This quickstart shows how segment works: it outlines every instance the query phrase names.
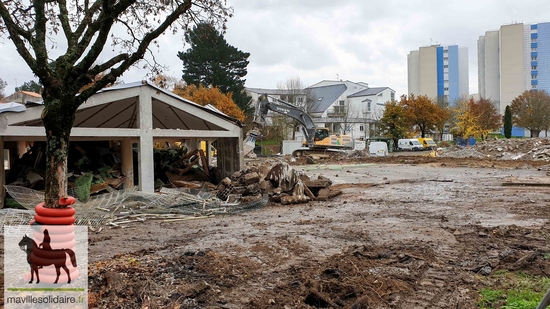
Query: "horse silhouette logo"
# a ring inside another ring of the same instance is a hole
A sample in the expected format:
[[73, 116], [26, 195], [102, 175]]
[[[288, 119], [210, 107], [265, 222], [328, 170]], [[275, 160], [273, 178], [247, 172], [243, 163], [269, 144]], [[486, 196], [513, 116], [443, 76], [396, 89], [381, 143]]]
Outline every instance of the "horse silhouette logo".
[[34, 274], [36, 274], [36, 284], [40, 283], [39, 270], [45, 270], [44, 267], [52, 265], [55, 266], [56, 276], [54, 284], [57, 284], [61, 273], [60, 269], [63, 268], [67, 275], [67, 283], [71, 283], [71, 278], [69, 269], [66, 264], [67, 256], [68, 255], [73, 268], [77, 267], [75, 252], [71, 249], [52, 249], [51, 244], [52, 240], [48, 229], [44, 229], [42, 242], [38, 246], [35, 240], [29, 237], [25, 234], [19, 243], [20, 249], [27, 253], [27, 261], [30, 267], [31, 273], [31, 278], [29, 283], [33, 283], [34, 279]]

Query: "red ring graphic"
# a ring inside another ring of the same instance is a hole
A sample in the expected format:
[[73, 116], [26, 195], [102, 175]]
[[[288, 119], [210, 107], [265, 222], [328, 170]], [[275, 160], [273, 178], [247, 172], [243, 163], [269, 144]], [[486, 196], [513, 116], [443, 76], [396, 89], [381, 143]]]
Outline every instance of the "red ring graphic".
[[35, 212], [40, 215], [42, 216], [51, 217], [66, 217], [73, 216], [76, 212], [76, 211], [73, 207], [59, 208], [48, 208], [44, 207], [44, 203], [41, 203], [35, 206]]
[[68, 225], [74, 223], [75, 219], [75, 217], [74, 216], [60, 217], [50, 217], [42, 216], [37, 213], [36, 215], [35, 213], [34, 219], [39, 223], [47, 225]]

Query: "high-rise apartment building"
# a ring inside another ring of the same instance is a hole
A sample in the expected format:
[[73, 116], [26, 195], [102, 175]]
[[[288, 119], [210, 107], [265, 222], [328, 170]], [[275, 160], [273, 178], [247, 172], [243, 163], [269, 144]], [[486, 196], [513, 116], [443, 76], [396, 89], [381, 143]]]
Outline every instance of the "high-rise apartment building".
[[520, 23], [508, 25], [502, 25], [499, 30], [488, 31], [478, 39], [478, 79], [479, 93], [481, 97], [493, 100], [499, 104], [498, 108], [501, 114], [504, 114], [505, 108], [516, 97], [526, 90], [537, 89], [542, 89], [550, 92], [550, 22], [535, 24], [526, 24]]
[[468, 56], [467, 48], [454, 45], [449, 46], [431, 45], [433, 46], [420, 47], [418, 50], [410, 52], [407, 59], [408, 63], [408, 90], [409, 94], [424, 95], [434, 99], [444, 99], [452, 105], [459, 97], [469, 94]]

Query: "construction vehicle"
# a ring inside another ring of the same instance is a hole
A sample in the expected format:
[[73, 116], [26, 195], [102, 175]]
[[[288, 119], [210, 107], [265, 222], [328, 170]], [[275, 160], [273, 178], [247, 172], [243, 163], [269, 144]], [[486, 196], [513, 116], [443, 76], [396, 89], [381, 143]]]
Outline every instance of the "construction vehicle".
[[[301, 124], [305, 139], [302, 144], [302, 148], [295, 149], [292, 154], [293, 157], [298, 157], [310, 154], [333, 152], [341, 151], [344, 149], [352, 149], [354, 145], [352, 138], [348, 135], [336, 134], [331, 134], [328, 128], [317, 128], [312, 119], [305, 111], [292, 104], [274, 97], [270, 97], [266, 94], [261, 94], [258, 99], [253, 126], [254, 126], [247, 134], [244, 144], [244, 149], [245, 155], [249, 154], [254, 148], [256, 139], [260, 134], [260, 129], [264, 127], [266, 123], [266, 118], [268, 111], [272, 111], [287, 116], [296, 120]], [[268, 98], [271, 98], [271, 103]]]

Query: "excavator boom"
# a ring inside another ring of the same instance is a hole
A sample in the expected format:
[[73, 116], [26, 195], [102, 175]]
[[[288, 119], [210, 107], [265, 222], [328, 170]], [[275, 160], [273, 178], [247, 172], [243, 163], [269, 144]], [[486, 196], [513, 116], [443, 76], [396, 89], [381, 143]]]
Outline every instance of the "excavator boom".
[[353, 142], [350, 136], [337, 134], [335, 135], [330, 135], [327, 128], [317, 128], [313, 120], [305, 111], [294, 105], [280, 99], [272, 97], [270, 102], [267, 94], [261, 94], [258, 99], [253, 126], [251, 130], [247, 132], [244, 145], [245, 155], [249, 154], [254, 148], [256, 139], [260, 133], [260, 129], [264, 127], [266, 123], [266, 116], [270, 110], [277, 113], [287, 116], [296, 120], [302, 125], [302, 130], [305, 137], [304, 145], [305, 147], [294, 153], [302, 155], [312, 152], [317, 152], [320, 150], [324, 152], [331, 150], [328, 148], [341, 149], [348, 149], [353, 148]]

